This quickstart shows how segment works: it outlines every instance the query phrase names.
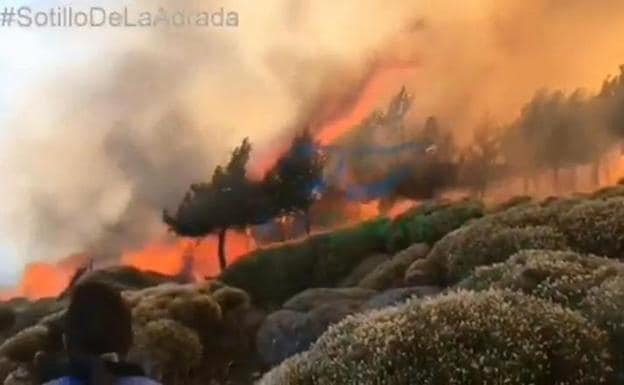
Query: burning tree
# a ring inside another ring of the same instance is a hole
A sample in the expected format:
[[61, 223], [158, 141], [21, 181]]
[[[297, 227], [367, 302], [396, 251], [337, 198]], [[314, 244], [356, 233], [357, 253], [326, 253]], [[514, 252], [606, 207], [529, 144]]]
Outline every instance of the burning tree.
[[551, 170], [554, 189], [560, 189], [560, 170], [567, 169], [572, 171], [572, 184], [576, 185], [576, 166], [584, 164], [593, 164], [593, 183], [598, 184], [601, 157], [610, 144], [607, 133], [602, 127], [603, 123], [597, 118], [604, 115], [604, 96], [588, 99], [578, 90], [568, 96], [562, 92], [538, 92], [524, 108], [518, 120], [506, 130], [504, 141], [504, 154], [508, 163], [526, 178], [531, 171], [535, 173], [545, 169]]
[[624, 137], [624, 64], [620, 68], [620, 73], [613, 78], [609, 77], [604, 81], [601, 91], [597, 98], [602, 105], [604, 111], [603, 112], [606, 116], [606, 125], [610, 132], [614, 134], [619, 138]]
[[497, 164], [500, 154], [500, 137], [497, 131], [489, 122], [486, 122], [475, 130], [472, 144], [464, 152], [460, 161], [460, 165], [462, 182], [473, 190], [479, 197], [483, 197], [488, 186], [488, 184], [498, 176]]
[[230, 160], [226, 167], [217, 166], [210, 183], [193, 184], [178, 207], [174, 215], [170, 215], [166, 209], [163, 213], [163, 221], [177, 234], [183, 236], [202, 238], [210, 234], [218, 233], [218, 254], [220, 266], [222, 270], [227, 266], [225, 245], [227, 230], [232, 229], [243, 229], [250, 225], [260, 223], [271, 217], [270, 207], [262, 186], [258, 183], [250, 181], [246, 176], [246, 167], [252, 147], [246, 138], [233, 152]]
[[317, 198], [322, 183], [325, 158], [313, 136], [308, 130], [304, 130], [294, 138], [289, 149], [277, 162], [265, 177], [264, 183], [273, 203], [269, 205], [276, 210], [278, 215], [291, 215], [300, 213], [304, 215], [306, 233], [310, 234], [311, 224], [309, 212], [311, 206]]

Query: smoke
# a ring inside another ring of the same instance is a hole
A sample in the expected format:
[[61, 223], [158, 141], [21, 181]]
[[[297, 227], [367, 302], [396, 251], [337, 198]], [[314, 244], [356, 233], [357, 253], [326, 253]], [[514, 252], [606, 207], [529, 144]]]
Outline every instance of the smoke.
[[[220, 6], [240, 14], [240, 27], [233, 29], [168, 28], [150, 32], [131, 30], [113, 33], [114, 56], [101, 58], [69, 73], [62, 73], [33, 91], [10, 125], [12, 136], [2, 143], [2, 174], [9, 182], [2, 187], [5, 205], [0, 221], [1, 230], [17, 245], [17, 250], [26, 260], [49, 259], [83, 251], [102, 257], [115, 258], [122, 251], [138, 246], [165, 231], [160, 219], [161, 209], [175, 206], [190, 183], [209, 179], [215, 165], [225, 160], [233, 147], [248, 135], [260, 154], [277, 139], [288, 135], [289, 130], [309, 120], [312, 115], [331, 114], [334, 108], [320, 107], [322, 99], [333, 99], [339, 104], [366, 78], [371, 55], [400, 30], [404, 17], [401, 5], [369, 0], [346, 5], [333, 5], [327, 2], [273, 0], [260, 3], [229, 1], [215, 7], [197, 2], [160, 2], [167, 9], [219, 10]], [[147, 1], [135, 8], [157, 10], [159, 5]], [[373, 20], [378, 27], [368, 28]]]
[[[251, 137], [256, 161], [302, 126], [311, 125], [321, 130], [353, 109], [375, 75], [387, 67], [405, 65], [415, 70], [399, 81], [406, 84], [415, 98], [409, 120], [422, 123], [428, 115], [438, 116], [461, 141], [485, 114], [500, 122], [514, 120], [522, 105], [540, 88], [597, 88], [606, 75], [624, 59], [624, 48], [618, 40], [624, 29], [624, 3], [617, 0], [590, 2], [583, 0], [434, 0], [413, 2], [378, 0], [341, 1], [321, 0], [268, 0], [260, 2], [224, 1], [217, 5], [240, 13], [239, 29], [167, 29], [148, 32], [132, 30], [116, 31], [107, 42], [116, 54], [61, 75], [31, 92], [23, 110], [16, 111], [10, 126], [21, 131], [3, 142], [1, 173], [10, 182], [1, 187], [5, 209], [0, 216], [0, 230], [9, 236], [26, 260], [57, 257], [85, 250], [106, 257], [116, 257], [120, 251], [137, 246], [164, 231], [159, 214], [162, 208], [174, 206], [190, 183], [208, 179], [215, 164], [222, 162], [243, 137]], [[398, 89], [394, 79], [385, 92], [369, 94], [380, 100], [367, 104], [372, 108], [383, 106]], [[170, 1], [159, 4], [169, 9], [204, 9], [207, 3]], [[157, 3], [144, 1], [137, 8], [157, 9]]]

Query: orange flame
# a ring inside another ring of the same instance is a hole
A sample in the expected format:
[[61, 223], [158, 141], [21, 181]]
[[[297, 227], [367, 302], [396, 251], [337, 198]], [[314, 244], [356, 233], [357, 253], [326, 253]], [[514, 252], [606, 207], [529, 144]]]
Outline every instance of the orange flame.
[[[218, 275], [220, 271], [218, 260], [218, 242], [216, 237], [210, 236], [199, 242], [186, 239], [159, 239], [138, 250], [131, 251], [124, 254], [121, 259], [121, 264], [132, 266], [142, 270], [147, 270], [169, 275], [179, 274], [185, 266], [186, 260], [190, 259], [193, 274], [196, 278], [213, 277]], [[229, 265], [244, 255], [254, 250], [256, 246], [252, 237], [246, 234], [233, 231], [227, 233], [226, 244], [226, 254]]]
[[[142, 269], [171, 275], [180, 273], [190, 261], [193, 275], [197, 278], [219, 275], [219, 267], [217, 255], [218, 243], [215, 237], [208, 237], [199, 243], [186, 240], [161, 237], [136, 250], [129, 250], [122, 255], [119, 263]], [[354, 102], [347, 106], [334, 118], [319, 125], [316, 136], [321, 145], [330, 145], [351, 129], [355, 127], [374, 111], [380, 101], [396, 92], [414, 72], [415, 65], [388, 65], [377, 68], [368, 79]], [[19, 285], [15, 288], [0, 293], [0, 299], [23, 297], [34, 299], [56, 296], [66, 288], [75, 271], [86, 263], [86, 256], [73, 256], [55, 264], [42, 262], [28, 264]], [[246, 234], [229, 231], [226, 243], [228, 263], [232, 263], [256, 248], [253, 238]], [[286, 150], [285, 144], [263, 155], [253, 163], [249, 175], [257, 181], [271, 168], [278, 158], [280, 153]], [[355, 221], [379, 217], [378, 200], [366, 204], [356, 205], [350, 218]]]
[[414, 73], [416, 67], [412, 66], [399, 65], [395, 66], [382, 67], [373, 73], [373, 74], [368, 80], [362, 91], [353, 105], [338, 117], [322, 125], [317, 134], [317, 138], [322, 145], [327, 145], [333, 143], [340, 137], [367, 118], [379, 105], [380, 101], [396, 92]]
[[418, 202], [410, 200], [402, 200], [395, 203], [386, 214], [387, 218], [394, 219], [415, 207], [418, 206]]
[[354, 219], [358, 220], [362, 220], [364, 221], [377, 218], [380, 214], [379, 205], [379, 200], [374, 200], [367, 203], [363, 203], [359, 204], [359, 217]]
[[[416, 63], [399, 63], [390, 65], [382, 65], [372, 72], [354, 101], [343, 107], [334, 118], [321, 122], [316, 129], [316, 138], [322, 146], [333, 144], [343, 135], [366, 119], [375, 109], [380, 107], [379, 103], [396, 93], [401, 86], [414, 75], [417, 67]], [[252, 163], [249, 173], [250, 177], [255, 180], [260, 180], [264, 175], [276, 162], [281, 154], [287, 150], [287, 144], [279, 143], [269, 152], [264, 154]]]
[[35, 300], [43, 298], [56, 296], [62, 292], [67, 286], [76, 269], [86, 263], [87, 257], [83, 254], [69, 256], [57, 263], [36, 262], [26, 265], [23, 275], [19, 284], [14, 288], [0, 291], [0, 300], [7, 300], [11, 298], [23, 297]]

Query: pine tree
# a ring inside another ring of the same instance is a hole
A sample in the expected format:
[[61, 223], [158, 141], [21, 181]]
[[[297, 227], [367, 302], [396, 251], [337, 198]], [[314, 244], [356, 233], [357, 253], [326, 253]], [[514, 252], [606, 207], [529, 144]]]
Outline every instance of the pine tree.
[[215, 168], [211, 182], [192, 185], [174, 215], [170, 215], [165, 209], [163, 213], [163, 220], [177, 235], [192, 237], [204, 237], [210, 234], [218, 234], [218, 254], [220, 266], [223, 271], [227, 264], [225, 245], [228, 229], [242, 229], [259, 221], [257, 196], [259, 185], [247, 179], [246, 174], [246, 168], [251, 150], [250, 142], [246, 139], [233, 151], [230, 161], [225, 167], [219, 166]]
[[296, 136], [287, 152], [280, 158], [272, 169], [267, 174], [264, 182], [273, 202], [273, 206], [278, 215], [286, 215], [303, 214], [305, 222], [306, 233], [310, 234], [311, 228], [309, 210], [321, 191], [323, 182], [323, 170], [325, 162], [325, 158], [318, 144], [307, 129]]

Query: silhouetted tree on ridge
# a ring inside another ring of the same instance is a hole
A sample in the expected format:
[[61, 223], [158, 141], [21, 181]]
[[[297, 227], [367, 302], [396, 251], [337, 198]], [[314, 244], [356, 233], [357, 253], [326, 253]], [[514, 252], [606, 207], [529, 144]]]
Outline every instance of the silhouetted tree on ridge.
[[260, 223], [271, 217], [268, 207], [262, 207], [267, 201], [264, 194], [263, 187], [257, 182], [250, 181], [246, 176], [246, 168], [251, 150], [251, 145], [246, 138], [233, 152], [229, 162], [225, 167], [217, 166], [214, 171], [211, 182], [191, 185], [189, 190], [173, 216], [166, 209], [163, 213], [163, 220], [177, 235], [202, 238], [207, 235], [216, 233], [218, 237], [218, 254], [220, 266], [223, 271], [227, 264], [225, 245], [227, 232], [230, 229], [243, 229], [250, 225]]
[[278, 215], [286, 215], [303, 214], [306, 233], [310, 235], [311, 227], [309, 211], [311, 206], [317, 199], [323, 184], [323, 171], [325, 163], [325, 157], [319, 145], [308, 130], [304, 130], [294, 138], [288, 151], [280, 157], [274, 166], [267, 174], [264, 179], [266, 190]]

